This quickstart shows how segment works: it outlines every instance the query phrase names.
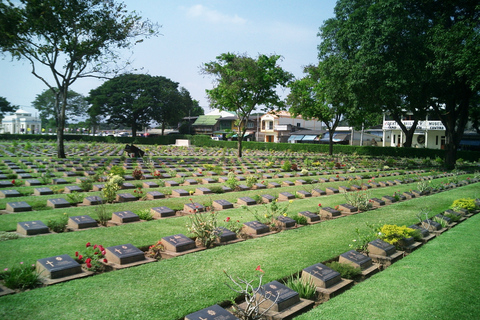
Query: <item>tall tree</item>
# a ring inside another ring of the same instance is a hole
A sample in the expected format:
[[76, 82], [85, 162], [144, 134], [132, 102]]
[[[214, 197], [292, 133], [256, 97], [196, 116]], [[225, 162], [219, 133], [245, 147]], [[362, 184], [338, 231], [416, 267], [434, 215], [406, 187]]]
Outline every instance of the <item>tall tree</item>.
[[177, 123], [185, 115], [185, 111], [192, 103], [190, 95], [185, 88], [178, 89], [178, 83], [164, 77], [139, 74], [124, 74], [107, 81], [99, 87], [91, 91], [88, 100], [91, 104], [89, 111], [90, 116], [94, 119], [98, 116], [102, 116], [108, 123], [119, 126], [121, 125], [131, 127], [132, 135], [136, 137], [136, 133], [140, 128], [150, 125], [154, 120], [162, 125], [162, 134], [167, 124]]
[[[64, 143], [63, 137], [66, 113], [68, 106], [68, 91], [70, 86], [80, 78], [91, 77], [102, 77], [109, 73], [118, 71], [117, 61], [121, 58], [119, 49], [131, 48], [133, 44], [140, 41], [133, 42], [136, 37], [157, 35], [157, 26], [147, 21], [142, 22], [140, 16], [127, 12], [124, 4], [115, 2], [115, 0], [20, 0], [18, 5], [2, 0], [0, 7], [0, 47], [2, 51], [10, 53], [13, 58], [19, 59], [24, 58], [31, 64], [32, 74], [43, 82], [54, 94], [56, 103], [55, 109], [58, 126], [57, 131], [57, 154], [59, 158], [65, 158]], [[46, 67], [48, 76], [40, 74], [41, 66]]]
[[237, 117], [238, 157], [242, 157], [242, 144], [247, 128], [247, 124], [249, 116], [256, 107], [260, 107], [265, 111], [269, 109], [272, 110], [276, 107], [282, 107], [283, 103], [278, 96], [276, 89], [280, 86], [285, 86], [292, 77], [292, 74], [282, 69], [277, 63], [280, 58], [280, 55], [259, 55], [257, 59], [252, 58], [245, 54], [224, 53], [216, 57], [216, 61], [205, 63], [202, 68], [202, 73], [214, 77], [215, 88], [206, 91], [212, 106], [213, 107], [223, 111], [229, 111], [235, 113]]
[[15, 112], [18, 108], [18, 106], [12, 105], [6, 98], [2, 97], [0, 97], [0, 119], [2, 119], [6, 113], [10, 113]]
[[290, 107], [289, 112], [294, 116], [300, 115], [306, 119], [317, 119], [325, 124], [329, 133], [329, 154], [333, 156], [333, 139], [334, 133], [340, 121], [347, 111], [347, 105], [346, 101], [333, 101], [328, 95], [326, 87], [321, 75], [321, 69], [316, 66], [308, 66], [304, 68], [305, 77], [301, 79], [294, 81], [289, 84], [290, 92], [287, 98], [287, 105]]
[[[51, 122], [55, 123], [56, 128], [58, 125], [58, 119], [55, 115], [60, 111], [55, 109], [55, 107], [58, 107], [55, 96], [52, 90], [44, 90], [42, 93], [37, 95], [35, 99], [32, 103], [32, 106], [39, 111], [39, 115], [41, 120], [44, 125]], [[65, 121], [72, 120], [78, 117], [85, 116], [87, 111], [88, 107], [87, 101], [83, 95], [72, 90], [69, 90], [67, 94], [67, 102], [68, 108], [65, 115]]]

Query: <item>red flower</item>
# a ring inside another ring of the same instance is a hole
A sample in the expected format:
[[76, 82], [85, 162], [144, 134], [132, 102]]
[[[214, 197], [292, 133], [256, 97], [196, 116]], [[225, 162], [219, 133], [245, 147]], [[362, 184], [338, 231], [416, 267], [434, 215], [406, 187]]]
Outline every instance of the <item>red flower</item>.
[[15, 184], [15, 180], [14, 179], [10, 181], [12, 182], [10, 183]]
[[106, 251], [104, 249], [102, 252], [102, 255], [105, 255], [106, 253]]
[[87, 258], [85, 262], [88, 264], [91, 263], [91, 258]]
[[227, 217], [226, 220], [226, 222], [229, 222], [230, 221], [230, 217]]
[[90, 269], [91, 267], [92, 269], [92, 264], [90, 263], [86, 263], [86, 267]]
[[105, 257], [103, 260], [104, 263], [108, 263], [108, 261]]
[[95, 251], [94, 254], [96, 255], [100, 252], [97, 251]]
[[81, 256], [80, 254], [78, 257], [79, 260], [82, 260], [83, 258], [82, 254]]
[[259, 271], [263, 273], [265, 272], [262, 270], [260, 265], [258, 265], [256, 269], [255, 270], [255, 271]]
[[97, 247], [96, 243], [93, 247], [93, 249], [96, 249]]
[[86, 244], [86, 247], [90, 247], [91, 245], [90, 241], [89, 243], [88, 241]]
[[320, 208], [322, 206], [320, 202], [318, 205]]
[[237, 220], [237, 224], [238, 223], [241, 221]]
[[76, 258], [77, 257], [79, 256], [79, 252], [77, 250], [75, 253]]

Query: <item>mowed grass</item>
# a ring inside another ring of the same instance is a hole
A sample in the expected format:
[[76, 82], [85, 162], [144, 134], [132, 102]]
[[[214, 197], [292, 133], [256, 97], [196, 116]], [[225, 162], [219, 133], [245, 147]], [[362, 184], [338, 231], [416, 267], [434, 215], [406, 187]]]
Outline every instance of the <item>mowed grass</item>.
[[478, 233], [480, 225], [480, 214], [473, 217], [455, 227], [390, 267], [341, 295], [325, 303], [308, 313], [296, 318], [300, 320], [319, 319], [450, 319], [479, 319], [480, 296], [478, 290], [480, 283], [480, 243]]
[[[267, 281], [282, 279], [313, 264], [330, 259], [348, 250], [357, 228], [366, 229], [365, 223], [407, 225], [417, 222], [415, 215], [422, 208], [428, 208], [432, 213], [438, 213], [448, 208], [454, 200], [463, 197], [475, 197], [478, 190], [478, 183], [448, 191], [399, 203], [372, 211], [328, 221], [318, 224], [187, 255], [118, 271], [106, 273], [0, 298], [0, 318], [11, 319], [73, 319], [178, 319], [190, 313], [214, 304], [234, 298], [235, 294], [225, 286], [226, 278], [222, 271], [254, 279], [256, 266], [261, 265]], [[7, 256], [15, 255], [16, 245], [23, 241], [44, 241], [49, 253], [55, 251], [57, 246], [67, 248], [70, 241], [75, 245], [84, 246], [90, 235], [97, 237], [91, 241], [105, 240], [108, 244], [110, 231], [113, 238], [123, 233], [121, 227], [116, 227], [8, 241], [1, 244], [1, 258], [10, 250]], [[139, 223], [129, 227], [128, 235], [119, 236], [122, 240], [130, 238], [136, 246], [135, 237], [147, 240], [143, 233], [156, 240], [160, 238], [162, 231], [151, 227], [169, 222], [176, 224], [183, 218], [178, 218], [144, 223]], [[462, 234], [453, 235], [462, 225], [446, 233], [453, 233], [450, 241], [455, 243]], [[443, 276], [429, 282], [433, 291], [438, 286], [437, 282], [446, 277], [443, 272]], [[449, 275], [455, 279], [455, 266], [445, 264], [443, 268], [451, 269]], [[370, 300], [383, 299], [370, 291]], [[425, 294], [423, 304], [428, 306], [432, 303]], [[442, 303], [437, 303], [434, 307], [442, 311]], [[398, 298], [403, 300], [410, 301], [404, 294]], [[355, 303], [349, 303], [354, 308], [362, 307]], [[417, 312], [413, 309], [405, 318]], [[457, 288], [461, 291], [461, 286], [452, 286], [452, 290]], [[308, 200], [316, 203], [319, 198]], [[347, 310], [349, 306], [345, 305], [343, 310]]]

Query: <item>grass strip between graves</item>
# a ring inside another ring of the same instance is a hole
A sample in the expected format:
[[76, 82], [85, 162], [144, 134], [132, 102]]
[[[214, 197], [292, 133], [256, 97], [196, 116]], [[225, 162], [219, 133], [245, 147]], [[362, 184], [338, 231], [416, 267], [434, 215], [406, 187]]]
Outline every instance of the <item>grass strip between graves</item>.
[[[479, 184], [473, 184], [445, 192], [415, 199], [367, 212], [321, 223], [264, 237], [157, 262], [118, 271], [106, 273], [0, 298], [0, 318], [13, 319], [51, 319], [92, 318], [117, 319], [178, 319], [190, 313], [219, 302], [233, 298], [235, 294], [224, 285], [226, 278], [223, 274], [223, 270], [228, 270], [231, 274], [253, 278], [255, 266], [260, 265], [266, 273], [264, 279], [269, 281], [283, 278], [313, 264], [330, 259], [348, 250], [357, 228], [365, 229], [365, 223], [376, 224], [411, 224], [417, 222], [415, 215], [424, 206], [436, 214], [448, 208], [456, 198], [475, 197]], [[35, 241], [44, 241], [47, 246], [62, 246], [62, 236], [70, 241], [83, 243], [90, 240], [85, 235], [93, 230], [37, 237]], [[136, 224], [139, 228], [124, 236], [133, 240], [143, 232], [151, 232], [149, 224]], [[7, 241], [0, 245], [3, 249], [0, 256], [4, 257], [6, 244], [11, 243], [10, 250], [16, 250], [15, 243], [33, 238]], [[123, 233], [121, 227], [103, 229]], [[177, 219], [164, 219], [173, 223]], [[439, 303], [436, 307], [441, 310], [443, 306]], [[432, 281], [431, 286], [435, 288], [436, 282]], [[425, 304], [431, 303], [425, 298]]]
[[480, 215], [477, 214], [429, 243], [385, 270], [337, 297], [321, 305], [315, 309], [295, 319], [301, 320], [320, 319], [478, 319], [478, 309], [480, 305], [480, 297], [477, 290], [480, 285], [480, 265], [478, 229], [480, 225]]

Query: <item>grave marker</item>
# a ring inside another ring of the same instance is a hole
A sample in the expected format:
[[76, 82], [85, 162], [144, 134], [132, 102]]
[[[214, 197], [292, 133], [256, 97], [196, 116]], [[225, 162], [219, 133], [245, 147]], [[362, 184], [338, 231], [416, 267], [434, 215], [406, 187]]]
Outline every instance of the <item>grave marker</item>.
[[306, 217], [308, 223], [320, 222], [320, 218], [321, 217], [316, 214], [309, 211], [303, 211], [298, 213], [300, 215]]
[[152, 213], [154, 218], [159, 219], [157, 218], [162, 218], [166, 217], [173, 216], [175, 215], [175, 211], [165, 206], [162, 206], [158, 207], [154, 207], [150, 209], [151, 213]]
[[182, 234], [178, 234], [176, 235], [165, 237], [163, 237], [161, 241], [165, 248], [167, 250], [175, 252], [181, 252], [193, 249], [195, 249], [195, 242], [191, 239]]
[[361, 253], [354, 250], [347, 251], [349, 252], [344, 253], [339, 256], [339, 263], [346, 263], [358, 268], [362, 269], [360, 270], [365, 270], [372, 266], [373, 263], [371, 258]]
[[372, 254], [382, 256], [390, 256], [396, 252], [396, 250], [395, 246], [380, 239], [376, 239], [370, 242], [369, 241], [368, 247], [369, 253]]
[[112, 215], [112, 221], [118, 223], [126, 223], [140, 221], [140, 219], [138, 215], [130, 211], [123, 211], [119, 212], [113, 212]]
[[337, 210], [330, 207], [322, 207], [320, 210], [320, 214], [322, 217], [326, 217], [330, 218], [334, 217], [342, 215], [341, 214], [341, 212]]
[[344, 204], [340, 204], [339, 206], [339, 210], [343, 212], [353, 213], [354, 212], [358, 211], [358, 208], [352, 205], [346, 203]]
[[145, 260], [145, 256], [143, 252], [139, 249], [131, 244], [125, 244], [123, 245], [114, 246], [105, 248], [106, 252], [105, 256], [109, 262], [114, 264], [123, 265]]
[[281, 228], [285, 229], [286, 228], [291, 228], [296, 226], [296, 221], [293, 219], [287, 216], [285, 216], [281, 215], [283, 216], [278, 216], [276, 219], [276, 225]]
[[295, 196], [292, 194], [288, 192], [281, 192], [278, 197], [278, 200], [281, 201], [286, 201], [291, 199], [295, 199]]
[[188, 196], [189, 194], [186, 190], [180, 189], [176, 189], [172, 190], [172, 197], [181, 197]]
[[329, 195], [339, 193], [339, 190], [335, 188], [331, 187], [327, 187], [326, 190], [326, 194]]
[[103, 203], [103, 199], [99, 196], [88, 196], [83, 199], [83, 204], [86, 205], [98, 205]]
[[142, 188], [156, 188], [160, 186], [155, 182], [149, 181], [145, 181], [147, 182], [143, 182], [142, 186], [144, 187]]
[[158, 191], [151, 191], [146, 193], [146, 198], [150, 200], [166, 198], [164, 197], [166, 196], [162, 193]]
[[203, 187], [199, 187], [201, 188], [196, 188], [195, 191], [195, 195], [201, 195], [212, 194], [212, 191], [210, 189]]
[[315, 196], [321, 196], [326, 195], [326, 192], [320, 189], [314, 188], [312, 191], [312, 195]]
[[32, 207], [27, 203], [23, 201], [18, 201], [20, 202], [8, 202], [6, 205], [6, 210], [12, 212], [19, 212], [32, 211]]
[[82, 272], [81, 265], [68, 255], [64, 253], [64, 255], [55, 256], [41, 259], [37, 260], [36, 265], [36, 271], [45, 277], [52, 279], [57, 279], [77, 274]]
[[206, 308], [196, 312], [190, 314], [185, 317], [185, 320], [241, 320], [218, 305], [213, 305], [213, 306]]
[[214, 232], [217, 234], [217, 241], [221, 243], [235, 240], [238, 238], [237, 237], [236, 233], [224, 227], [217, 227]]
[[241, 205], [246, 205], [248, 206], [257, 204], [256, 203], [256, 201], [249, 197], [240, 197], [242, 198], [238, 198], [237, 203]]
[[34, 235], [38, 234], [49, 233], [49, 229], [42, 221], [38, 220], [34, 221], [18, 222], [16, 232], [25, 235]]
[[317, 287], [324, 288], [328, 288], [333, 286], [342, 281], [340, 273], [326, 266], [321, 263], [316, 263], [318, 264], [313, 265], [302, 270], [302, 274], [301, 277], [308, 283], [312, 282]]
[[22, 196], [22, 194], [16, 190], [1, 190], [0, 193], [0, 198], [5, 198], [18, 197]]
[[270, 231], [269, 227], [264, 224], [257, 221], [249, 221], [251, 222], [247, 222], [243, 223], [243, 231], [248, 234], [253, 234], [258, 235], [262, 234], [267, 233]]
[[267, 299], [258, 306], [264, 309], [270, 308], [271, 311], [280, 312], [296, 304], [300, 303], [300, 298], [298, 293], [289, 288], [277, 281], [273, 281], [266, 284], [261, 287], [257, 294], [257, 299]]
[[28, 186], [35, 186], [42, 185], [42, 184], [39, 180], [35, 179], [29, 179], [25, 181], [25, 185]]
[[261, 197], [263, 203], [269, 203], [273, 201], [275, 201], [275, 197], [271, 195], [267, 194], [263, 194]]
[[47, 205], [48, 207], [57, 208], [64, 208], [72, 206], [70, 205], [72, 204], [65, 199], [63, 198], [57, 198], [55, 199], [48, 199], [47, 201]]
[[233, 208], [234, 207], [233, 204], [226, 200], [220, 199], [222, 200], [214, 200], [212, 203], [213, 208], [217, 210], [221, 210]]
[[98, 226], [96, 221], [94, 219], [87, 215], [83, 215], [79, 216], [75, 216], [69, 217], [68, 223], [68, 227], [75, 229], [82, 229], [96, 227]]
[[311, 193], [305, 190], [298, 190], [296, 193], [300, 198], [304, 198], [311, 197], [312, 195]]
[[116, 195], [116, 201], [119, 202], [126, 202], [137, 201], [137, 197], [129, 193], [121, 193]]

